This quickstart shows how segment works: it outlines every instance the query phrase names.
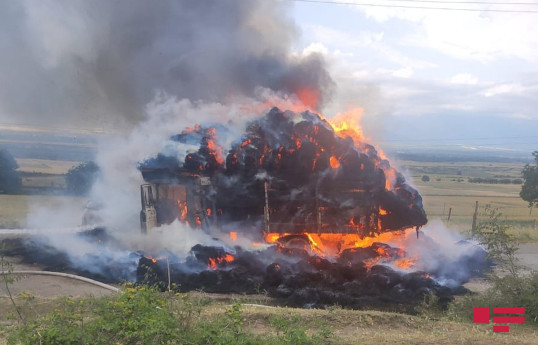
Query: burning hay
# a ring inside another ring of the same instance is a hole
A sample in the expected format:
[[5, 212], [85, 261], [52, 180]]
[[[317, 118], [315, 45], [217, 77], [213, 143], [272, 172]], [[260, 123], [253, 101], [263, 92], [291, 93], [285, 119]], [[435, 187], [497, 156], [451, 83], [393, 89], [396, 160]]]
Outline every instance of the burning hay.
[[148, 184], [142, 191], [143, 210], [141, 216], [148, 236], [158, 236], [151, 227], [178, 221], [192, 228], [225, 239], [221, 247], [200, 244], [193, 247], [186, 261], [179, 260], [171, 253], [161, 255], [167, 262], [142, 256], [137, 271], [137, 281], [166, 286], [167, 281], [182, 291], [201, 289], [210, 292], [256, 293], [263, 290], [293, 306], [322, 306], [336, 303], [352, 307], [375, 303], [417, 303], [427, 294], [435, 292], [443, 303], [451, 298], [453, 290], [439, 283], [428, 273], [416, 268], [417, 254], [407, 255], [401, 239], [416, 231], [427, 222], [421, 197], [374, 147], [364, 142], [359, 132], [344, 124], [332, 124], [321, 116], [310, 112], [295, 113], [274, 108], [265, 116], [249, 123], [243, 136], [233, 144], [227, 153], [218, 143], [222, 135], [229, 135], [224, 127], [196, 126], [170, 138], [179, 145], [199, 145], [198, 149], [190, 152], [183, 157], [161, 154], [140, 164], [139, 168]]
[[[256, 239], [264, 229], [265, 241], [272, 243], [285, 234], [307, 234], [312, 239], [312, 234], [355, 234], [355, 243], [366, 236], [371, 237], [385, 232], [423, 226], [427, 221], [420, 194], [406, 183], [402, 175], [392, 168], [386, 159], [382, 159], [373, 146], [354, 140], [344, 132], [337, 132], [330, 123], [319, 115], [308, 112], [298, 114], [273, 108], [266, 116], [249, 124], [242, 139], [233, 145], [225, 158], [223, 148], [217, 145], [218, 132], [216, 127], [196, 127], [172, 138], [180, 144], [200, 143], [199, 150], [186, 155], [182, 161], [176, 157], [160, 155], [143, 163], [140, 168], [146, 181], [155, 183], [154, 199], [158, 224], [169, 223], [176, 218], [205, 229], [217, 223], [224, 227], [233, 222], [240, 232], [250, 232], [249, 237]], [[204, 179], [204, 191], [189, 191], [188, 184], [196, 178]], [[332, 245], [341, 245], [350, 241], [343, 236], [338, 238], [333, 236]], [[185, 208], [187, 200], [196, 198], [198, 202], [191, 202], [191, 207]], [[187, 190], [180, 197], [177, 192], [180, 186]], [[165, 187], [167, 195], [162, 195]], [[265, 221], [264, 228], [259, 227]]]
[[[146, 182], [141, 189], [142, 204], [141, 221], [145, 251], [134, 250], [123, 242], [115, 240], [113, 232], [100, 229], [76, 235], [53, 235], [12, 244], [12, 254], [40, 260], [49, 268], [70, 271], [108, 282], [134, 281], [182, 291], [201, 290], [211, 292], [252, 294], [264, 292], [287, 305], [303, 307], [321, 307], [336, 304], [353, 308], [376, 305], [411, 305], [421, 302], [425, 294], [436, 294], [442, 304], [448, 302], [470, 276], [485, 266], [484, 251], [469, 243], [456, 244], [452, 239], [441, 241], [431, 238], [432, 233], [419, 235], [419, 229], [427, 223], [421, 197], [374, 147], [364, 142], [359, 132], [343, 124], [332, 124], [321, 116], [310, 112], [295, 113], [274, 108], [265, 116], [250, 122], [242, 136], [231, 141], [232, 132], [223, 126], [197, 126], [172, 137], [176, 150], [164, 152], [140, 164], [139, 168]], [[232, 142], [228, 150], [221, 142]]]

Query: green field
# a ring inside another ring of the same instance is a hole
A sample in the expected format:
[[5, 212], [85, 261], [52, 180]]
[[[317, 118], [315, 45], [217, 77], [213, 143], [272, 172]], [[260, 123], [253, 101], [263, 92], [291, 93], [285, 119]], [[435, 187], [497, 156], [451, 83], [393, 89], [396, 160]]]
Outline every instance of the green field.
[[[66, 204], [76, 209], [80, 209], [80, 215], [73, 214], [73, 219], [82, 219], [82, 214], [87, 198], [69, 196], [53, 195], [12, 195], [0, 194], [0, 228], [22, 228], [26, 227], [28, 212], [34, 207], [44, 207], [52, 212], [57, 211], [61, 211]], [[43, 227], [47, 227], [47, 224], [43, 224]]]
[[[416, 187], [422, 196], [425, 209], [429, 219], [441, 219], [449, 226], [464, 231], [470, 231], [476, 200], [479, 206], [478, 221], [483, 217], [486, 204], [497, 209], [502, 213], [502, 218], [511, 228], [512, 233], [521, 241], [538, 241], [538, 209], [529, 214], [529, 205], [518, 196], [522, 185], [514, 184], [496, 184], [474, 183], [468, 182], [468, 178], [508, 178], [512, 179], [521, 178], [521, 171], [524, 165], [513, 163], [475, 163], [471, 162], [449, 163], [439, 163], [402, 161], [402, 167], [408, 170]], [[422, 182], [423, 175], [429, 176], [430, 182]], [[450, 210], [451, 216], [448, 222], [448, 215]]]
[[[521, 171], [524, 165], [515, 163], [461, 162], [427, 162], [401, 161], [398, 168], [407, 173], [422, 196], [425, 209], [429, 219], [442, 219], [448, 226], [464, 232], [470, 230], [476, 201], [479, 205], [479, 221], [483, 215], [486, 204], [498, 209], [503, 214], [502, 218], [511, 226], [511, 231], [519, 241], [538, 241], [538, 209], [529, 214], [528, 204], [519, 197], [520, 184], [489, 184], [468, 182], [468, 178], [505, 178], [514, 179], [521, 178]], [[67, 161], [27, 160], [20, 160], [21, 169], [28, 174], [23, 177], [23, 185], [31, 192], [45, 191], [51, 187], [61, 191], [65, 186], [64, 173], [77, 162]], [[17, 227], [24, 226], [29, 203], [48, 205], [59, 205], [69, 197], [77, 203], [84, 204], [85, 199], [62, 196], [43, 195], [39, 196], [17, 195], [0, 195], [0, 227]], [[429, 175], [430, 182], [422, 182], [423, 175]], [[447, 220], [450, 211], [450, 221]]]
[[21, 158], [17, 158], [16, 160], [19, 166], [18, 171], [23, 172], [31, 173], [54, 174], [59, 175], [67, 173], [70, 169], [76, 166], [82, 162], [74, 161], [65, 161], [53, 160], [37, 159]]
[[[214, 296], [208, 302], [203, 292], [191, 293], [194, 302], [200, 298], [205, 301], [198, 314], [194, 314], [193, 325], [210, 325], [226, 317], [231, 303], [239, 302], [243, 303], [241, 318], [244, 328], [252, 338], [261, 335], [274, 338], [277, 334], [271, 322], [275, 317], [298, 318], [306, 333], [310, 335], [319, 331], [321, 325], [332, 331], [331, 337], [325, 341], [329, 344], [395, 344], [399, 343], [422, 344], [536, 344], [536, 329], [529, 325], [510, 325], [510, 334], [496, 334], [491, 331], [491, 325], [479, 325], [455, 317], [461, 310], [456, 310], [450, 313], [412, 315], [370, 310], [345, 310], [337, 306], [323, 310], [294, 309], [290, 308], [259, 306], [268, 303], [267, 296], [226, 296], [221, 300]], [[524, 242], [538, 242], [538, 232], [536, 228], [538, 209], [529, 214], [528, 204], [519, 197], [521, 185], [509, 184], [487, 184], [469, 183], [468, 178], [482, 177], [495, 178], [519, 178], [523, 164], [503, 163], [435, 163], [406, 161], [399, 164], [412, 178], [414, 185], [423, 197], [424, 206], [430, 220], [441, 219], [448, 226], [464, 232], [470, 231], [476, 200], [479, 204], [479, 221], [484, 218], [483, 212], [486, 204], [498, 208], [517, 240]], [[31, 205], [46, 205], [50, 208], [60, 208], [67, 203], [79, 205], [82, 210], [86, 199], [64, 196], [38, 195], [0, 195], [0, 227], [24, 227]], [[36, 298], [30, 303], [20, 296], [15, 296], [25, 315], [43, 315], [59, 308], [63, 301], [47, 298]], [[5, 320], [14, 313], [8, 298], [0, 298], [0, 320]], [[0, 326], [0, 344], [4, 344], [13, 321]], [[423, 174], [431, 177], [429, 182], [421, 181]], [[93, 320], [95, 316], [88, 313], [85, 320]], [[447, 216], [451, 208], [450, 222]]]

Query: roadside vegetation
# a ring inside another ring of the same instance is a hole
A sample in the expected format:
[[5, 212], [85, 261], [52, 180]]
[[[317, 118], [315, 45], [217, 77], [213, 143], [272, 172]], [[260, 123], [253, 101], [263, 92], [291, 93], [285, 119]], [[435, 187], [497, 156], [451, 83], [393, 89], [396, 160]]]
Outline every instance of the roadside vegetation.
[[467, 319], [448, 315], [425, 312], [415, 315], [367, 310], [348, 310], [337, 306], [323, 310], [317, 309], [298, 309], [252, 305], [241, 299], [215, 300], [199, 293], [194, 295], [162, 293], [147, 287], [125, 287], [122, 293], [113, 297], [99, 298], [59, 299], [40, 303], [32, 296], [18, 296], [28, 317], [25, 322], [20, 322], [0, 328], [0, 344], [213, 344], [261, 344], [402, 344], [450, 344], [461, 343], [484, 344], [535, 344], [536, 329], [528, 325], [511, 325], [510, 335], [501, 335], [491, 332], [491, 324], [474, 324]]
[[[262, 297], [257, 301], [255, 296], [232, 297], [217, 299], [203, 293], [182, 294], [160, 291], [152, 287], [126, 285], [119, 294], [110, 297], [94, 298], [65, 298], [41, 301], [28, 293], [0, 300], [0, 320], [10, 320], [9, 324], [0, 329], [0, 344], [16, 345], [39, 344], [250, 344], [390, 344], [394, 343], [437, 344], [469, 343], [478, 344], [535, 344], [538, 321], [538, 273], [523, 272], [515, 256], [517, 246], [502, 219], [502, 215], [496, 209], [488, 208], [484, 217], [475, 230], [475, 236], [488, 250], [490, 257], [498, 266], [488, 275], [494, 285], [483, 293], [472, 293], [459, 297], [446, 308], [440, 306], [435, 296], [426, 296], [423, 303], [407, 314], [372, 310], [347, 310], [337, 305], [323, 310], [296, 309], [263, 305], [267, 300]], [[472, 324], [473, 308], [478, 307], [525, 307], [525, 324], [511, 324], [509, 335], [492, 333], [492, 324]], [[9, 271], [9, 265], [2, 261], [2, 267]], [[7, 287], [13, 281], [3, 280]]]
[[484, 292], [468, 294], [462, 299], [456, 300], [449, 308], [448, 315], [469, 321], [473, 319], [472, 307], [525, 307], [525, 323], [534, 327], [538, 327], [538, 271], [528, 272], [520, 265], [516, 255], [518, 247], [513, 236], [509, 232], [509, 227], [502, 220], [502, 214], [497, 209], [486, 207], [486, 219], [479, 223], [475, 231], [475, 238], [487, 249], [489, 258], [497, 265], [487, 276], [493, 285]]
[[19, 192], [21, 187], [21, 178], [19, 172], [16, 170], [20, 167], [13, 156], [6, 150], [0, 148], [0, 192], [13, 194]]
[[316, 330], [309, 329], [298, 315], [287, 314], [268, 316], [265, 325], [267, 329], [262, 333], [249, 329], [242, 305], [237, 302], [230, 305], [211, 305], [211, 300], [204, 298], [192, 298], [187, 295], [160, 292], [152, 288], [141, 286], [137, 287], [126, 286], [121, 294], [108, 298], [62, 299], [57, 302], [54, 310], [42, 316], [22, 322], [8, 330], [7, 344], [14, 344], [154, 344], [292, 344], [303, 345], [330, 344], [331, 330], [320, 322]]
[[[529, 208], [529, 203], [536, 204], [536, 199], [524, 200], [520, 196], [521, 184], [486, 184], [468, 182], [471, 178], [515, 180], [522, 177], [522, 171], [537, 173], [535, 166], [512, 163], [450, 163], [406, 162], [407, 166], [423, 196], [425, 207], [430, 219], [442, 218], [449, 227], [456, 227], [464, 233], [471, 228], [475, 202], [479, 201], [480, 211], [475, 237], [488, 249], [491, 258], [498, 265], [488, 276], [492, 286], [485, 291], [459, 296], [446, 309], [440, 307], [435, 296], [426, 296], [423, 303], [407, 314], [373, 310], [348, 310], [337, 305], [323, 310], [314, 310], [264, 306], [258, 305], [267, 302], [265, 296], [236, 296], [217, 299], [201, 292], [188, 294], [163, 293], [146, 286], [124, 286], [121, 293], [110, 297], [43, 299], [24, 292], [13, 297], [8, 290], [13, 281], [10, 275], [0, 274], [0, 345], [31, 344], [295, 344], [448, 344], [461, 343], [484, 344], [536, 344], [538, 320], [538, 273], [522, 270], [515, 256], [518, 242], [538, 242], [537, 218], [538, 213]], [[496, 334], [492, 332], [492, 324], [472, 324], [473, 307], [503, 307], [525, 307], [525, 325], [510, 324], [510, 334]], [[63, 196], [30, 196], [1, 194], [0, 227], [20, 227], [26, 215], [28, 199], [33, 197], [49, 203], [61, 198], [82, 204], [86, 199]], [[0, 260], [3, 273], [13, 269], [6, 261]], [[450, 208], [452, 218], [447, 220]]]

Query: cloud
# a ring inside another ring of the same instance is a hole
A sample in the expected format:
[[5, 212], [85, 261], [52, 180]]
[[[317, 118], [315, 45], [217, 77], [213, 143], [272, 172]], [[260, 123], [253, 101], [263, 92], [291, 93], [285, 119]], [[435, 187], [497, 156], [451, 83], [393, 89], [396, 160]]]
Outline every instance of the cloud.
[[405, 67], [397, 70], [393, 72], [393, 76], [401, 78], [408, 78], [412, 76], [413, 74], [413, 69], [409, 67]]
[[491, 97], [504, 94], [519, 94], [524, 93], [525, 89], [522, 85], [515, 83], [509, 83], [507, 84], [502, 84], [493, 86], [483, 91], [483, 95], [486, 97]]
[[459, 73], [461, 74], [457, 74], [450, 78], [450, 83], [456, 84], [469, 85], [475, 85], [478, 83], [478, 79], [474, 76], [472, 74], [466, 73]]
[[[372, 19], [387, 26], [397, 25], [404, 30], [402, 44], [429, 49], [460, 59], [488, 62], [511, 58], [516, 58], [534, 62], [538, 59], [538, 29], [535, 24], [535, 14], [492, 12], [481, 11], [489, 8], [482, 5], [466, 6], [477, 11], [457, 11], [371, 7], [353, 6], [355, 10], [364, 13], [367, 18]], [[514, 6], [497, 6], [492, 9], [511, 10], [521, 10], [521, 7]], [[451, 6], [457, 8], [465, 7], [460, 4], [442, 4], [443, 7]]]

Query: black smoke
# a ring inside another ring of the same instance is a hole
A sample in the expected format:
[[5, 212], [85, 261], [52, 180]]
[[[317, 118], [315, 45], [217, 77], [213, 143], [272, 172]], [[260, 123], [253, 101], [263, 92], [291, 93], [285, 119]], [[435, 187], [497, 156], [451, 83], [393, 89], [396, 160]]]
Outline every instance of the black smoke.
[[316, 54], [300, 57], [290, 55], [290, 48], [299, 31], [286, 13], [288, 4], [284, 2], [256, 0], [166, 0], [150, 2], [144, 0], [94, 1], [74, 0], [69, 2], [41, 1], [1, 1], [0, 6], [0, 72], [3, 86], [0, 90], [0, 114], [2, 121], [53, 126], [93, 125], [101, 126], [137, 122], [144, 118], [144, 107], [159, 92], [171, 95], [179, 99], [225, 102], [236, 95], [253, 97], [257, 86], [290, 95], [300, 89], [320, 94], [320, 103], [329, 95], [333, 85], [322, 58]]

